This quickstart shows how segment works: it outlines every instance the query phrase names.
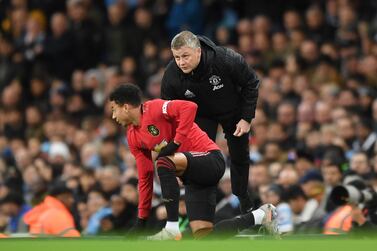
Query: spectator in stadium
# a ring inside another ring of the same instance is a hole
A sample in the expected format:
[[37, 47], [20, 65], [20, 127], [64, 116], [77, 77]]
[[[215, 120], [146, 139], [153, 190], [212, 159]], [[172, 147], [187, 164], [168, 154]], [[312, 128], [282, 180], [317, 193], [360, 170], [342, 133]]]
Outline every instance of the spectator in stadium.
[[367, 155], [365, 152], [357, 152], [353, 154], [351, 159], [350, 162], [350, 170], [354, 171], [357, 174], [363, 177], [364, 178], [368, 178], [369, 175], [371, 175], [372, 169], [369, 163]]
[[[194, 122], [197, 107], [194, 103], [180, 100], [166, 101], [159, 99], [141, 103], [141, 91], [137, 86], [130, 84], [123, 84], [114, 89], [110, 96], [112, 111], [112, 118], [127, 129], [127, 137], [129, 146], [136, 159], [139, 178], [139, 207], [138, 218], [133, 231], [139, 231], [144, 228], [151, 209], [151, 203], [153, 187], [153, 178], [154, 172], [152, 155], [157, 151], [156, 164], [161, 186], [163, 200], [167, 211], [167, 220], [165, 228], [156, 234], [147, 238], [151, 240], [178, 240], [182, 238], [179, 228], [178, 220], [179, 194], [179, 185], [175, 176], [180, 178], [185, 186], [185, 193], [187, 213], [194, 238], [200, 238], [206, 236], [214, 230], [213, 224], [216, 200], [216, 187], [225, 170], [225, 162], [218, 147]], [[241, 229], [264, 222], [270, 231], [275, 232], [274, 224], [275, 210], [272, 205], [266, 204], [260, 208], [236, 218], [224, 221], [217, 225], [218, 229]]]
[[300, 178], [300, 181], [301, 187], [308, 198], [309, 200], [313, 200], [312, 203], [313, 207], [316, 203], [316, 209], [313, 215], [314, 218], [318, 218], [323, 217], [325, 213], [324, 210], [326, 205], [327, 199], [325, 192], [325, 187], [321, 173], [316, 169], [311, 169], [306, 172], [305, 175]]
[[107, 6], [108, 22], [105, 27], [104, 32], [104, 49], [105, 53], [104, 60], [106, 64], [111, 65], [119, 64], [121, 60], [127, 53], [127, 51], [130, 51], [130, 35], [127, 28], [128, 22], [128, 12], [126, 4], [124, 1], [113, 1]]
[[251, 165], [250, 165], [249, 178], [249, 191], [251, 192], [253, 203], [257, 205], [259, 204], [258, 191], [262, 185], [263, 186], [270, 184], [271, 180], [267, 164], [262, 162], [261, 162]]
[[43, 44], [46, 38], [45, 30], [46, 28], [46, 19], [44, 15], [41, 11], [35, 10], [30, 13], [27, 20], [25, 33], [23, 35], [18, 41], [17, 46], [17, 51], [23, 63], [23, 66], [27, 68], [30, 71], [34, 69], [42, 63]]
[[224, 175], [219, 182], [219, 188], [222, 194], [224, 194], [224, 197], [217, 203], [216, 207], [215, 222], [220, 222], [221, 220], [228, 219], [234, 217], [239, 214], [239, 203], [235, 195], [232, 194], [231, 188], [231, 184], [230, 171], [228, 167], [225, 171]]
[[133, 206], [133, 207], [137, 208], [138, 201], [138, 197], [139, 195], [137, 189], [138, 180], [135, 178], [130, 178], [126, 183], [122, 184], [121, 189], [120, 195], [122, 196], [129, 205], [129, 207]]
[[55, 13], [51, 18], [50, 22], [52, 34], [47, 37], [43, 45], [43, 55], [46, 59], [47, 64], [47, 68], [51, 74], [62, 80], [69, 80], [70, 77], [74, 68], [74, 43], [73, 39], [72, 34], [68, 29], [68, 21], [67, 16], [63, 13]]
[[323, 215], [316, 217], [316, 211], [318, 206], [318, 202], [313, 199], [308, 199], [301, 187], [298, 185], [293, 185], [288, 188], [286, 192], [288, 202], [293, 213], [293, 220], [295, 232], [304, 232], [308, 233], [315, 232], [319, 232], [321, 228], [321, 222]]
[[335, 209], [336, 206], [335, 206], [333, 202], [328, 199], [331, 192], [335, 186], [340, 185], [341, 185], [343, 176], [343, 171], [342, 173], [341, 165], [336, 163], [332, 161], [328, 161], [328, 162], [322, 164], [321, 168], [321, 172], [323, 177], [325, 188], [325, 196], [327, 201], [325, 209], [326, 212], [329, 212]]
[[323, 165], [322, 164], [321, 170], [324, 181], [324, 183], [326, 187], [326, 189], [335, 187], [336, 186], [342, 183], [342, 176], [343, 176], [341, 167], [339, 164], [333, 163], [330, 162], [330, 163]]
[[5, 232], [10, 233], [26, 233], [28, 230], [25, 224], [22, 219], [25, 213], [26, 213], [31, 209], [29, 205], [25, 204], [21, 195], [17, 193], [13, 192], [9, 192], [4, 198], [0, 200], [0, 212], [5, 216], [9, 217], [9, 222]]
[[183, 31], [175, 36], [170, 44], [174, 58], [167, 67], [162, 81], [161, 94], [162, 98], [167, 100], [182, 99], [195, 102], [199, 106], [196, 121], [201, 129], [205, 131], [214, 142], [215, 142], [218, 124], [222, 125], [228, 145], [231, 159], [231, 166], [232, 192], [239, 197], [242, 214], [246, 212], [253, 206], [247, 191], [249, 166], [249, 148], [248, 143], [251, 120], [254, 118], [258, 94], [259, 80], [255, 73], [246, 63], [241, 55], [230, 49], [216, 46], [212, 41], [205, 37], [197, 36], [188, 31]]
[[281, 170], [279, 173], [276, 181], [277, 183], [278, 184], [282, 186], [286, 189], [290, 186], [297, 184], [298, 180], [299, 180], [299, 176], [297, 171], [291, 164], [287, 163]]
[[267, 203], [270, 203], [276, 206], [278, 218], [277, 216], [277, 223], [279, 227], [279, 232], [282, 234], [293, 232], [294, 228], [293, 219], [293, 214], [291, 209], [289, 205], [285, 200], [285, 191], [283, 187], [275, 184], [273, 184], [268, 187], [268, 189], [266, 193], [266, 197]]
[[370, 158], [376, 153], [376, 148], [377, 134], [373, 131], [373, 127], [371, 122], [369, 119], [365, 118], [359, 118], [359, 120], [356, 124], [356, 133], [357, 137], [353, 144], [353, 149], [356, 151], [362, 151], [366, 153], [369, 159]]
[[2, 69], [0, 73], [0, 91], [2, 92], [4, 87], [8, 84], [7, 83], [11, 81], [15, 72], [15, 67], [11, 59], [12, 53], [14, 49], [14, 47], [12, 43], [11, 44], [11, 40], [8, 36], [1, 34], [0, 37], [0, 68]]
[[69, 0], [67, 3], [67, 11], [69, 19], [70, 32], [72, 32], [73, 37], [74, 45], [75, 67], [79, 69], [88, 69], [95, 66], [99, 62], [101, 43], [102, 43], [101, 30], [97, 27], [95, 23], [88, 15], [88, 9], [85, 5], [84, 1], [76, 1]]
[[49, 195], [44, 198], [46, 199], [24, 215], [24, 221], [29, 227], [29, 233], [34, 236], [43, 236], [68, 237], [80, 237], [80, 234], [75, 227], [74, 220], [70, 210], [73, 204], [74, 200], [72, 191], [65, 186], [64, 184], [58, 183], [49, 190]]
[[129, 207], [129, 204], [120, 195], [114, 194], [110, 199], [110, 204], [112, 212], [111, 215], [104, 217], [101, 221], [101, 232], [105, 232], [106, 234], [111, 233], [120, 233], [125, 230], [129, 229], [133, 226], [135, 217], [135, 211], [133, 207]]
[[107, 198], [110, 199], [113, 195], [118, 194], [119, 194], [120, 190], [120, 178], [119, 180], [120, 175], [120, 171], [118, 167], [116, 166], [108, 165], [110, 166], [105, 166], [99, 170], [98, 169], [99, 182], [101, 189], [104, 193]]
[[109, 198], [106, 197], [104, 192], [101, 192], [103, 191], [96, 189], [98, 190], [93, 190], [89, 192], [88, 197], [87, 203], [88, 215], [89, 216], [87, 225], [84, 230], [84, 233], [88, 235], [95, 235], [99, 233], [100, 231], [101, 226], [101, 222], [104, 218], [109, 216], [112, 214], [112, 210], [109, 206]]

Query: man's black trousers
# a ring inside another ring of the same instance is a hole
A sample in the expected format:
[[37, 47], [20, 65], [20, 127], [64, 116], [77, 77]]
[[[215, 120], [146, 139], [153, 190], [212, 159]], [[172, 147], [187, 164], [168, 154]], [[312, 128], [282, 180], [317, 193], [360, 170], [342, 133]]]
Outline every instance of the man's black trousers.
[[240, 118], [236, 118], [219, 121], [201, 117], [197, 117], [195, 121], [203, 131], [205, 131], [210, 138], [215, 142], [216, 140], [217, 129], [219, 123], [223, 128], [224, 133], [227, 141], [229, 152], [231, 160], [231, 177], [232, 193], [241, 198], [245, 198], [248, 194], [249, 159], [249, 132], [239, 137], [234, 136], [233, 134], [236, 128], [236, 124], [239, 122]]

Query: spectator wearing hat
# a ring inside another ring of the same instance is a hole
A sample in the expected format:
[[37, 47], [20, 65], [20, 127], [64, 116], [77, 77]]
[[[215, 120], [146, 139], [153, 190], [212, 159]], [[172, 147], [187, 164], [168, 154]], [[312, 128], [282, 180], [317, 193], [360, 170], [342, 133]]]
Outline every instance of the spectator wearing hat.
[[48, 153], [48, 158], [50, 166], [51, 164], [52, 169], [52, 173], [53, 179], [58, 178], [62, 174], [64, 163], [66, 163], [69, 159], [70, 161], [70, 152], [68, 147], [67, 144], [61, 141], [57, 141], [51, 143]]
[[308, 170], [305, 174], [299, 181], [304, 192], [307, 197], [315, 210], [313, 217], [319, 217], [324, 215], [324, 209], [326, 204], [325, 187], [323, 182], [323, 178], [319, 170], [315, 169]]

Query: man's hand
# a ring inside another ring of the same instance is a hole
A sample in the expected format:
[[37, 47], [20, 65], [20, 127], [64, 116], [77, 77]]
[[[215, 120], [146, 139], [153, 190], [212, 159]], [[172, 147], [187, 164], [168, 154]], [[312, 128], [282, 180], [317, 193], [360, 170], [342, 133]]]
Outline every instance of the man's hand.
[[179, 147], [179, 143], [178, 145], [176, 142], [172, 141], [170, 142], [166, 145], [166, 146], [162, 148], [157, 157], [157, 159], [160, 157], [169, 156], [174, 154]]
[[131, 237], [129, 238], [134, 238], [138, 236], [144, 232], [146, 227], [146, 221], [145, 219], [137, 218], [136, 222], [135, 223], [129, 231], [128, 230], [127, 236]]
[[243, 119], [242, 119], [237, 123], [236, 128], [236, 129], [233, 135], [237, 137], [239, 137], [243, 135], [244, 134], [249, 132], [251, 127], [251, 123], [250, 123]]

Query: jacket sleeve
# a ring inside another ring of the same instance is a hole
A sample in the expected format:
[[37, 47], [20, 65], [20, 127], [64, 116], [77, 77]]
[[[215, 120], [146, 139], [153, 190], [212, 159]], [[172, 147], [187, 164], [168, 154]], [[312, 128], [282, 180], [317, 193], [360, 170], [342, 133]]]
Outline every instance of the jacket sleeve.
[[174, 78], [174, 74], [171, 63], [172, 64], [174, 62], [171, 62], [167, 67], [164, 73], [161, 84], [161, 99], [167, 100], [171, 100], [178, 99], [178, 97], [176, 93], [175, 92], [172, 82]]
[[165, 116], [174, 120], [177, 124], [176, 134], [174, 140], [179, 143], [184, 142], [193, 125], [196, 114], [197, 109], [197, 105], [193, 102], [181, 100], [173, 100], [171, 101], [167, 101], [163, 104], [162, 111]]
[[137, 148], [130, 145], [130, 151], [134, 156], [136, 160], [137, 169], [138, 175], [138, 188], [139, 194], [138, 213], [138, 217], [144, 219], [148, 218], [150, 212], [153, 190], [153, 177], [154, 173], [153, 164], [150, 151], [146, 150], [142, 150]]
[[225, 58], [226, 69], [230, 69], [230, 75], [233, 83], [237, 85], [240, 89], [242, 100], [242, 111], [241, 118], [249, 122], [255, 117], [255, 111], [257, 103], [258, 95], [258, 90], [260, 82], [254, 70], [251, 69], [241, 55], [229, 49], [226, 49]]

